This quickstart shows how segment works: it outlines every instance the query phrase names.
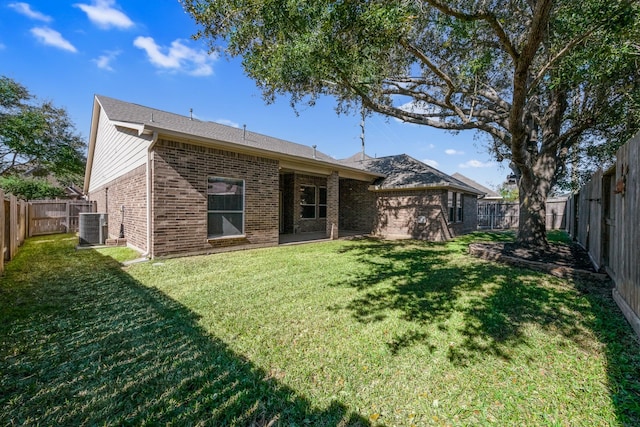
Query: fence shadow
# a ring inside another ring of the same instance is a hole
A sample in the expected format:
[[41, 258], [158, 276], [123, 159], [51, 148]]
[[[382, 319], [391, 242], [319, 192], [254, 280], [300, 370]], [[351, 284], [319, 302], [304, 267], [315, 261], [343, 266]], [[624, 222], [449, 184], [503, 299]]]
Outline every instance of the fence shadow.
[[[474, 259], [454, 263], [451, 259], [467, 251], [460, 246], [432, 243], [371, 241], [346, 248], [366, 266], [359, 275], [335, 286], [348, 286], [358, 289], [357, 295], [347, 306], [332, 309], [350, 311], [354, 318], [364, 323], [382, 321], [391, 312], [397, 313], [402, 319], [413, 323], [415, 328], [387, 344], [394, 354], [409, 346], [424, 345], [430, 350], [443, 349], [453, 366], [466, 366], [480, 361], [488, 355], [510, 360], [513, 348], [520, 345], [535, 346], [527, 332], [528, 325], [535, 324], [550, 333], [571, 341], [588, 355], [605, 351], [609, 380], [609, 390], [621, 420], [640, 420], [640, 380], [639, 364], [627, 363], [637, 357], [638, 347], [631, 330], [625, 322], [612, 299], [610, 285], [586, 282], [569, 282], [550, 277], [546, 281], [544, 274]], [[462, 328], [455, 331], [462, 336], [462, 341], [453, 345], [435, 340], [432, 328], [447, 329], [452, 316], [463, 317]], [[495, 235], [492, 239], [504, 239], [507, 235]]]
[[[75, 251], [72, 245], [53, 253], [45, 243], [29, 242], [10, 265], [0, 284], [0, 333], [3, 343], [0, 353], [0, 423], [4, 425], [25, 424], [61, 425], [214, 425], [265, 426], [269, 425], [362, 426], [369, 425], [369, 421], [352, 412], [337, 400], [325, 408], [314, 408], [309, 401], [242, 356], [233, 352], [226, 344], [199, 327], [195, 314], [157, 290], [143, 286], [123, 271], [118, 263], [93, 251]], [[73, 268], [57, 269], [66, 256], [64, 264]]]

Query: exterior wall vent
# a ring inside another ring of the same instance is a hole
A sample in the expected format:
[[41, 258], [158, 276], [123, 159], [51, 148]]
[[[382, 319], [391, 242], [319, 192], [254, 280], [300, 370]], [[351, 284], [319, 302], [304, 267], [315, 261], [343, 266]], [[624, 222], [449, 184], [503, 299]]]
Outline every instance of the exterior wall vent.
[[108, 233], [108, 213], [79, 213], [79, 245], [100, 245], [104, 244]]

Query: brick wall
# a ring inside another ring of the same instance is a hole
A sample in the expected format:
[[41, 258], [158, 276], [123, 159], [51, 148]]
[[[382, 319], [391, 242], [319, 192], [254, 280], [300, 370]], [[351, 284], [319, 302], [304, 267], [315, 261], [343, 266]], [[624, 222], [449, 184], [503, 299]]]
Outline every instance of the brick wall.
[[369, 182], [361, 181], [350, 179], [340, 179], [339, 184], [339, 226], [340, 230], [349, 231], [355, 231], [369, 233], [373, 230], [376, 218], [376, 194], [368, 190]]
[[327, 236], [336, 239], [339, 237], [339, 180], [338, 173], [334, 171], [327, 179], [327, 205], [326, 228]]
[[90, 200], [95, 201], [97, 206], [97, 213], [108, 212], [108, 233], [110, 238], [118, 238], [123, 217], [121, 207], [124, 206], [124, 234], [128, 244], [144, 252], [147, 252], [147, 216], [146, 193], [147, 189], [146, 166], [143, 165], [88, 194]]
[[[152, 155], [153, 173], [153, 256], [167, 256], [181, 254], [205, 253], [249, 247], [278, 245], [278, 198], [279, 180], [278, 161], [173, 141], [159, 140]], [[245, 180], [245, 198], [244, 237], [207, 238], [207, 178], [214, 176], [241, 179]]]
[[377, 215], [373, 230], [374, 234], [388, 238], [409, 238], [433, 241], [440, 241], [447, 240], [451, 235], [446, 219], [446, 212], [443, 208], [443, 201], [446, 201], [446, 191], [438, 190], [405, 190], [399, 191], [378, 192], [376, 201]]

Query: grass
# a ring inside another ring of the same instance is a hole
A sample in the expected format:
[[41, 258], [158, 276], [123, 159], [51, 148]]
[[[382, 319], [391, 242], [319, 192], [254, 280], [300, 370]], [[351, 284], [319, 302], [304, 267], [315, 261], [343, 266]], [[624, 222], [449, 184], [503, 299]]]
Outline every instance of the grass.
[[115, 246], [111, 247], [107, 247], [99, 248], [95, 249], [99, 254], [110, 257], [121, 263], [134, 260], [141, 257], [140, 253], [128, 247], [120, 246]]
[[123, 270], [116, 259], [96, 251], [76, 251], [70, 236], [28, 240], [0, 283], [0, 424], [211, 425], [572, 425], [638, 425], [640, 421], [640, 346], [609, 295], [611, 291], [589, 283], [573, 283], [538, 273], [471, 258], [465, 252], [469, 242], [479, 240], [511, 240], [511, 234], [477, 233], [442, 244], [420, 242], [338, 241], [133, 264]]

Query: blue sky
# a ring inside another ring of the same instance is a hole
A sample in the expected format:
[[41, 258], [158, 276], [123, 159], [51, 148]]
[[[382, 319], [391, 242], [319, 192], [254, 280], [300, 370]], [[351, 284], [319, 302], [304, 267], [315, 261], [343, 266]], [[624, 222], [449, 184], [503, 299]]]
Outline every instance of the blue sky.
[[[299, 105], [297, 115], [286, 98], [278, 99], [274, 104], [266, 105], [254, 82], [245, 76], [239, 60], [209, 55], [204, 42], [190, 39], [199, 27], [176, 0], [139, 1], [113, 0], [44, 0], [21, 2], [0, 0], [0, 74], [19, 81], [41, 100], [51, 100], [57, 106], [66, 108], [79, 133], [86, 137], [89, 133], [93, 95], [99, 94], [187, 116], [191, 107], [196, 118], [239, 127], [306, 145], [316, 144], [319, 150], [336, 158], [349, 157], [361, 149], [360, 115], [336, 115], [332, 98], [323, 99], [312, 107]], [[412, 125], [376, 115], [366, 119], [365, 136], [367, 154], [378, 157], [403, 153], [426, 162], [448, 174], [459, 172], [492, 189], [502, 183], [509, 169], [492, 161], [483, 141], [470, 131], [453, 134], [422, 126]]]

